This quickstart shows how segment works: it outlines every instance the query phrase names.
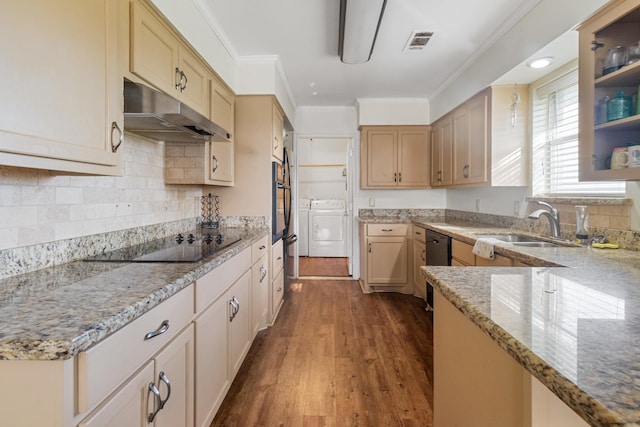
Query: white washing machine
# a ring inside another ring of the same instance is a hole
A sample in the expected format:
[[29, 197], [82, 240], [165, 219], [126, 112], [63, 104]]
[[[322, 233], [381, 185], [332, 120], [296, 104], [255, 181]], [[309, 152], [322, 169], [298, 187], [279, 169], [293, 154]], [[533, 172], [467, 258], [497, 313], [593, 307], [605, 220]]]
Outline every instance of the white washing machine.
[[309, 256], [309, 219], [310, 199], [299, 199], [298, 208], [298, 256]]
[[347, 257], [346, 211], [344, 200], [328, 199], [330, 200], [312, 200], [309, 211], [309, 257]]

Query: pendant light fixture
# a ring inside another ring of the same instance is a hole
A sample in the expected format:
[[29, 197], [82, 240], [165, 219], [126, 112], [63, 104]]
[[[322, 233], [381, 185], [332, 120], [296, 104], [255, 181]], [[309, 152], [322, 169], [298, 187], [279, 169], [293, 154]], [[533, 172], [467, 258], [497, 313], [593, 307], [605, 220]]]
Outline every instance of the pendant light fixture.
[[386, 4], [386, 0], [341, 0], [340, 7], [339, 55], [343, 63], [352, 64], [360, 64], [368, 62], [371, 56]]

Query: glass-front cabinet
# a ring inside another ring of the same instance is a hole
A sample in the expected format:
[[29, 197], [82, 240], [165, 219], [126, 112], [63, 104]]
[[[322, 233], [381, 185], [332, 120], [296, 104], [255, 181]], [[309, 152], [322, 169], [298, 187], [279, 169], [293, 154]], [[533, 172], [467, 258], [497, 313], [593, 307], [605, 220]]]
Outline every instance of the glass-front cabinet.
[[[622, 0], [611, 2], [590, 19], [580, 26], [579, 33], [580, 151], [580, 180], [587, 181], [610, 180], [640, 180], [640, 117], [638, 105], [638, 90], [640, 83], [640, 0]], [[616, 154], [622, 150], [624, 154]]]

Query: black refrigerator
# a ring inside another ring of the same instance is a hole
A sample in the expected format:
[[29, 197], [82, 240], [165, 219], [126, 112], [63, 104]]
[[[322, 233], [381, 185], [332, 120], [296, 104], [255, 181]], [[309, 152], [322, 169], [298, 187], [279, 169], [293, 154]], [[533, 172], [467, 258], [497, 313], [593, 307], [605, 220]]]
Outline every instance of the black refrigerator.
[[283, 163], [275, 162], [272, 163], [272, 186], [273, 192], [272, 215], [272, 244], [281, 239], [283, 240], [283, 250], [285, 286], [284, 291], [287, 292], [289, 282], [292, 277], [292, 270], [294, 259], [294, 255], [293, 244], [297, 241], [297, 237], [294, 233], [294, 218], [292, 212], [292, 205], [293, 199], [292, 194], [291, 175], [290, 166], [287, 149], [284, 148]]

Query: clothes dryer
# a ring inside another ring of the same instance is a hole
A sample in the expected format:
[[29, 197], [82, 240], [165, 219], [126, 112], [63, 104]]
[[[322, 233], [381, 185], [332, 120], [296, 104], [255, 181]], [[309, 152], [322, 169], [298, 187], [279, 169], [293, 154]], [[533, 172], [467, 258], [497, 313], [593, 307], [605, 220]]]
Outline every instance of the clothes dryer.
[[347, 257], [346, 208], [345, 200], [329, 199], [327, 200], [312, 200], [309, 212], [309, 257]]
[[298, 232], [299, 236], [298, 241], [298, 256], [309, 256], [309, 219], [310, 199], [299, 199], [298, 208]]

